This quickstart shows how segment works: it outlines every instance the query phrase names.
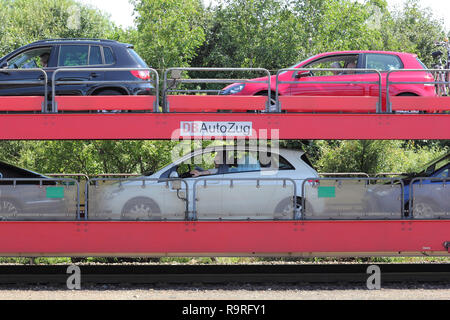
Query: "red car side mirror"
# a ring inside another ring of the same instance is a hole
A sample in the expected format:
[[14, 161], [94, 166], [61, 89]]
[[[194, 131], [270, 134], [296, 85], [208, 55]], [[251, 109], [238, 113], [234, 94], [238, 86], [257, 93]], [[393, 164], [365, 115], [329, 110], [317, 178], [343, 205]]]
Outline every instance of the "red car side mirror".
[[295, 74], [294, 78], [296, 79], [305, 78], [303, 77], [308, 77], [312, 76], [312, 72], [310, 71], [299, 71]]

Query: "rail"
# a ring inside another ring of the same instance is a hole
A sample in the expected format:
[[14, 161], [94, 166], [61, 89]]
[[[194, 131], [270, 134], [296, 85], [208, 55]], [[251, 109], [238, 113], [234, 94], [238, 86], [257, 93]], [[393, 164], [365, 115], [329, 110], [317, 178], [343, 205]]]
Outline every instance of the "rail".
[[349, 220], [372, 219], [404, 219], [404, 184], [401, 179], [391, 178], [323, 178], [312, 177], [304, 180], [302, 184], [302, 219], [345, 219]]
[[[41, 104], [40, 109], [42, 113], [47, 112], [48, 96], [48, 76], [46, 72], [42, 69], [38, 68], [34, 68], [30, 69], [0, 69], [0, 73], [8, 74], [12, 72], [13, 73], [28, 73], [37, 72], [43, 75], [35, 80], [24, 80], [2, 81], [0, 82], [5, 83], [8, 85], [28, 85], [39, 84], [44, 85], [43, 99], [43, 103], [40, 102], [40, 98], [36, 96], [32, 97], [29, 97], [26, 102], [22, 100], [21, 102], [25, 104], [25, 108], [21, 107], [13, 106], [13, 110], [10, 109], [9, 103], [12, 103], [12, 97], [0, 97], [0, 111], [3, 111], [4, 107], [6, 107], [9, 109], [5, 111], [38, 111], [39, 107], [36, 103]], [[7, 106], [1, 101], [6, 99]]]
[[[438, 95], [422, 96], [400, 96], [390, 97], [390, 91], [393, 85], [399, 85], [422, 84], [426, 87], [434, 88], [434, 93], [436, 92], [435, 85], [446, 85], [450, 86], [450, 82], [446, 81], [437, 81], [431, 74], [432, 73], [450, 72], [450, 69], [397, 69], [395, 70], [390, 70], [386, 76], [386, 104], [387, 112], [391, 113], [395, 111], [416, 111], [414, 110], [431, 112], [440, 111], [450, 111], [450, 98], [446, 97], [439, 97]], [[430, 76], [427, 81], [411, 81], [400, 79], [391, 80], [393, 73], [404, 73], [406, 72], [415, 72], [430, 73]]]
[[[440, 85], [450, 87], [450, 81], [439, 81], [431, 75], [450, 72], [450, 69], [397, 69], [382, 73], [374, 69], [361, 69], [325, 68], [321, 69], [297, 68], [279, 69], [274, 77], [267, 69], [259, 68], [171, 68], [164, 71], [162, 92], [160, 92], [158, 71], [150, 68], [60, 68], [47, 73], [44, 69], [1, 69], [0, 73], [38, 73], [42, 76], [28, 80], [1, 80], [2, 85], [44, 85], [39, 96], [17, 96], [13, 94], [0, 97], [0, 111], [29, 111], [47, 113], [50, 105], [50, 112], [66, 111], [70, 112], [85, 111], [122, 111], [126, 110], [146, 112], [217, 112], [226, 111], [245, 112], [249, 111], [256, 112], [339, 113], [345, 112], [356, 113], [431, 112], [450, 112], [449, 97], [436, 95], [436, 86]], [[132, 97], [122, 96], [78, 96], [58, 95], [58, 86], [64, 85], [87, 84], [113, 85], [149, 82], [155, 95], [141, 95]], [[245, 95], [223, 94], [223, 90], [201, 89], [202, 88], [189, 89], [177, 88], [181, 84], [228, 84], [236, 85], [250, 83], [262, 84], [264, 89], [257, 96]], [[246, 79], [216, 78], [196, 79], [185, 76], [186, 72], [212, 72], [221, 73], [230, 72], [263, 73], [266, 78]], [[147, 71], [150, 75], [148, 80], [104, 80], [95, 78], [95, 72], [119, 72], [121, 71]], [[404, 91], [398, 89], [393, 93], [396, 86], [421, 85], [428, 87], [429, 94], [420, 96], [400, 96], [396, 93]], [[287, 95], [280, 95], [281, 86], [289, 86], [291, 91], [297, 88], [311, 89], [311, 95], [297, 95], [293, 92]], [[397, 75], [406, 72], [414, 72], [428, 74], [423, 81], [411, 81], [405, 76]], [[326, 85], [345, 86], [351, 87], [345, 96], [338, 89], [334, 95], [327, 91]], [[355, 93], [362, 85], [372, 85], [377, 88], [377, 94], [365, 92]], [[348, 80], [349, 71], [357, 75], [371, 75], [367, 81], [359, 80]], [[327, 76], [319, 77], [317, 72], [339, 73], [343, 78], [330, 80]], [[288, 72], [292, 73], [291, 81], [280, 80], [280, 75]], [[60, 80], [57, 76], [66, 73], [73, 73], [65, 80]], [[51, 94], [51, 103], [47, 100]], [[159, 102], [162, 93], [162, 103]]]
[[79, 181], [83, 179], [87, 181], [88, 179], [89, 181], [89, 176], [85, 174], [73, 173], [75, 174], [68, 174], [52, 173], [48, 173], [50, 174], [45, 174], [46, 176], [53, 177], [73, 177], [77, 179]]
[[[298, 219], [297, 200], [297, 185], [294, 179], [286, 178], [203, 178], [201, 179], [197, 179], [193, 184], [193, 200], [192, 209], [193, 213], [192, 220], [198, 220], [198, 193], [197, 186], [202, 184], [205, 190], [208, 187], [208, 183], [220, 184], [224, 182], [228, 182], [228, 189], [230, 190], [240, 186], [235, 183], [244, 182], [254, 182], [254, 187], [258, 189], [262, 187], [261, 182], [283, 182], [283, 188], [286, 188], [288, 182], [292, 184], [293, 188], [293, 193], [288, 197], [284, 194], [278, 196], [279, 199], [274, 201], [275, 202], [282, 201], [288, 198], [292, 198], [291, 202], [292, 218], [294, 220]], [[275, 195], [272, 188], [272, 192], [258, 195], [254, 200], [260, 207], [264, 205], [263, 199], [275, 200]], [[253, 188], [253, 185], [244, 185], [244, 190], [238, 190], [238, 196], [242, 197], [243, 192], [247, 192], [247, 196], [249, 190], [245, 190], [249, 187]], [[248, 198], [246, 199], [247, 205], [251, 205], [252, 199]], [[245, 220], [254, 220], [247, 217]], [[289, 206], [287, 206], [282, 209], [287, 208], [289, 211]], [[274, 208], [278, 211], [282, 208]], [[254, 208], [255, 211], [261, 208]], [[223, 199], [222, 203], [226, 203]], [[220, 215], [224, 215], [222, 211]], [[280, 212], [275, 212], [274, 214], [280, 213]], [[207, 218], [201, 220], [208, 220]], [[221, 197], [224, 197], [223, 193]], [[232, 198], [227, 200], [233, 200]], [[240, 204], [239, 207], [243, 207]], [[222, 221], [222, 218], [218, 219]], [[233, 201], [228, 201], [229, 203]]]
[[[52, 179], [44, 178], [17, 178], [13, 179], [3, 178], [0, 181], [0, 199], [2, 199], [2, 206], [0, 209], [0, 220], [17, 220], [17, 216], [27, 217], [31, 220], [34, 220], [31, 218], [52, 216], [61, 218], [68, 215], [72, 212], [78, 221], [81, 219], [80, 212], [80, 190], [79, 183], [75, 179], [65, 178]], [[73, 187], [75, 187], [75, 192], [70, 192]], [[75, 199], [70, 199], [70, 196], [75, 196]], [[71, 200], [75, 203], [65, 203]], [[73, 204], [76, 210], [71, 209]], [[64, 215], [63, 211], [66, 211]]]
[[346, 177], [354, 176], [359, 177], [364, 177], [369, 178], [370, 176], [366, 173], [362, 172], [358, 172], [340, 173], [333, 173], [319, 172], [318, 175], [326, 177], [326, 176], [333, 177], [331, 176]]
[[[109, 106], [106, 109], [103, 105], [100, 109], [98, 105], [96, 105], [98, 102], [95, 96], [83, 97], [84, 100], [88, 99], [93, 101], [94, 106], [88, 103], [88, 108], [84, 108], [81, 110], [97, 110], [93, 107], [96, 107], [100, 110], [138, 110], [159, 112], [159, 74], [155, 69], [149, 68], [62, 68], [54, 70], [52, 77], [52, 112], [57, 113], [58, 109], [56, 98], [56, 85], [83, 84], [126, 84], [124, 83], [140, 84], [146, 83], [146, 80], [57, 80], [56, 77], [58, 74], [72, 72], [80, 73], [81, 72], [93, 72], [87, 77], [92, 79], [99, 75], [94, 74], [97, 72], [138, 71], [146, 71], [150, 72], [149, 83], [155, 87], [155, 94], [152, 108], [149, 111], [147, 97], [146, 95], [133, 97], [134, 106], [126, 106], [122, 105], [120, 97], [116, 96], [108, 101]], [[80, 101], [77, 105], [73, 106], [69, 103], [65, 109], [69, 111], [79, 110], [80, 106]], [[138, 104], [136, 98], [138, 97], [143, 99], [143, 103]], [[62, 97], [71, 101], [70, 97], [65, 97]], [[151, 75], [155, 76], [153, 81]], [[122, 98], [128, 99], [128, 97], [121, 97]], [[101, 97], [101, 99], [105, 99], [105, 97]]]
[[[122, 284], [126, 286], [133, 284], [157, 284], [159, 288], [172, 288], [173, 284], [199, 287], [202, 284], [247, 284], [259, 284], [258, 291], [262, 287], [270, 291], [272, 287], [288, 283], [292, 284], [307, 283], [314, 287], [320, 283], [327, 283], [327, 290], [342, 290], [343, 284], [351, 285], [353, 290], [361, 290], [362, 285], [367, 283], [368, 276], [367, 271], [369, 266], [375, 264], [380, 267], [383, 285], [394, 282], [397, 287], [409, 289], [423, 282], [428, 284], [432, 282], [447, 288], [450, 281], [450, 271], [448, 263], [418, 263], [414, 264], [394, 263], [329, 263], [303, 263], [247, 264], [228, 264], [224, 265], [216, 264], [144, 264], [136, 262], [132, 264], [126, 263], [121, 265], [113, 264], [83, 264], [79, 266], [83, 277], [83, 284]], [[63, 264], [49, 265], [0, 265], [0, 284], [19, 285], [27, 286], [34, 284], [40, 286], [32, 290], [48, 289], [48, 284], [61, 286], [67, 284], [67, 271], [68, 265]], [[267, 318], [271, 313], [275, 318], [286, 312], [286, 304], [275, 304], [266, 309]], [[173, 308], [167, 309], [166, 304], [160, 304], [160, 311], [164, 312], [167, 318], [179, 318], [179, 308]], [[316, 298], [316, 293], [312, 290], [311, 297]], [[416, 290], [414, 298], [418, 298]], [[159, 296], [152, 295], [152, 299]]]
[[139, 177], [143, 175], [141, 174], [135, 174], [117, 173], [109, 173], [107, 174], [98, 174], [90, 175], [90, 178], [114, 178], [114, 177], [118, 178], [135, 177]]
[[446, 219], [450, 218], [450, 204], [449, 200], [450, 190], [450, 177], [419, 177], [410, 181], [409, 207], [410, 219]]
[[44, 175], [51, 177], [74, 177], [79, 179], [80, 181], [82, 177], [86, 181], [92, 178], [97, 178], [106, 177], [104, 178], [111, 177], [135, 177], [142, 176], [142, 174], [115, 173], [97, 174], [90, 175], [86, 174], [78, 173], [65, 174], [59, 173], [49, 173]]
[[[305, 179], [275, 178], [231, 178], [213, 177], [194, 179], [167, 178], [163, 179], [141, 177], [133, 178], [95, 178], [88, 180], [84, 186], [84, 196], [85, 216], [80, 214], [81, 199], [79, 181], [70, 178], [52, 179], [38, 178], [0, 179], [0, 220], [7, 220], [97, 220], [172, 220], [176, 221], [245, 220], [357, 220], [365, 219], [378, 220], [392, 219], [423, 220], [450, 219], [450, 177], [425, 177], [413, 179], [409, 184], [405, 184], [401, 178], [381, 178], [349, 177], [329, 178], [313, 177]], [[246, 203], [241, 202], [244, 193]], [[141, 201], [149, 198], [153, 201]]]
[[377, 177], [381, 177], [386, 176], [384, 177], [391, 176], [402, 176], [406, 175], [405, 173], [393, 172], [381, 172], [383, 173], [378, 173], [375, 175], [375, 179]]
[[[308, 84], [343, 84], [341, 85], [373, 84], [378, 86], [378, 101], [375, 106], [370, 105], [372, 102], [369, 96], [357, 97], [359, 95], [347, 97], [341, 96], [338, 100], [340, 105], [343, 103], [355, 102], [359, 103], [358, 108], [351, 104], [350, 108], [343, 108], [338, 111], [354, 111], [365, 112], [370, 112], [374, 110], [378, 113], [382, 113], [382, 82], [381, 71], [373, 69], [341, 68], [285, 68], [277, 71], [276, 76], [276, 89], [275, 93], [276, 107], [276, 112], [282, 112], [279, 90], [280, 85], [285, 84], [304, 86]], [[279, 78], [280, 74], [288, 72], [293, 72], [293, 79], [300, 79], [307, 75], [309, 76], [314, 75], [313, 72], [321, 72], [325, 71], [340, 73], [344, 76], [349, 72], [358, 72], [362, 74], [373, 73], [378, 76], [378, 81], [349, 81], [344, 79], [339, 81], [334, 80], [322, 81], [281, 81]], [[323, 110], [323, 107], [330, 108], [331, 101], [336, 101], [335, 97], [330, 98], [314, 96], [314, 100], [318, 105], [319, 110], [309, 110], [301, 109], [305, 112], [324, 111], [330, 111], [328, 110]], [[326, 105], [319, 104], [317, 102], [325, 99]], [[295, 109], [299, 107], [296, 103], [292, 105], [288, 105]], [[291, 96], [287, 98], [293, 100], [298, 98]], [[286, 99], [285, 95], [282, 99]], [[286, 106], [283, 110], [287, 110]], [[289, 99], [285, 101], [288, 103]]]
[[[269, 111], [270, 105], [271, 94], [270, 90], [271, 86], [271, 80], [270, 73], [267, 69], [261, 68], [169, 68], [164, 72], [163, 91], [163, 108], [164, 112], [170, 112], [170, 108], [174, 111], [189, 112], [199, 112], [198, 108], [202, 108], [207, 111], [218, 111], [222, 109], [253, 108]], [[221, 90], [208, 90], [196, 89], [190, 90], [172, 89], [170, 88], [182, 83], [209, 84], [257, 83], [267, 84], [267, 98], [262, 96], [232, 97], [224, 95], [220, 96], [215, 96], [213, 100], [204, 95], [202, 96], [182, 96], [183, 104], [179, 105], [178, 101], [176, 96], [168, 96], [168, 93], [212, 93], [219, 94]], [[254, 72], [265, 73], [267, 80], [233, 79], [182, 79], [182, 73], [187, 71], [210, 72]], [[262, 101], [265, 101], [265, 108], [260, 107]], [[185, 105], [190, 98], [193, 104]], [[169, 71], [173, 77], [168, 79]], [[177, 104], [177, 107], [175, 108], [170, 104]], [[168, 80], [172, 80], [172, 84], [168, 84]]]
[[[149, 187], [158, 187], [153, 190], [156, 195], [155, 198], [159, 198], [170, 204], [167, 208], [174, 208], [173, 204], [175, 197], [166, 197], [166, 195], [160, 192], [160, 187], [164, 187], [165, 190], [170, 189], [176, 192], [176, 197], [180, 200], [185, 202], [183, 220], [189, 220], [189, 187], [186, 180], [175, 178], [162, 179], [142, 177], [136, 178], [94, 178], [87, 181], [85, 189], [85, 205], [86, 211], [85, 220], [95, 220], [94, 216], [98, 216], [104, 219], [111, 220], [113, 219], [112, 215], [117, 215], [116, 219], [133, 219], [138, 220], [144, 218], [142, 215], [157, 214], [160, 219], [164, 213], [175, 214], [176, 218], [176, 212], [170, 212], [165, 210], [152, 200], [148, 192], [143, 192]], [[130, 198], [126, 198], [123, 203], [119, 201], [119, 205], [110, 203], [115, 199], [114, 195], [120, 195], [128, 191]], [[147, 203], [150, 198], [153, 212], [145, 212], [143, 207], [144, 203]], [[128, 204], [136, 198], [134, 210], [132, 207], [128, 212], [125, 208], [127, 203]], [[110, 184], [99, 185], [99, 182], [110, 182]], [[92, 188], [99, 190], [94, 195]], [[105, 206], [109, 208], [107, 213], [104, 212]], [[146, 216], [150, 220], [156, 217]], [[120, 212], [113, 212], [120, 208]], [[138, 191], [142, 191], [138, 195]], [[183, 183], [185, 188], [182, 188]]]

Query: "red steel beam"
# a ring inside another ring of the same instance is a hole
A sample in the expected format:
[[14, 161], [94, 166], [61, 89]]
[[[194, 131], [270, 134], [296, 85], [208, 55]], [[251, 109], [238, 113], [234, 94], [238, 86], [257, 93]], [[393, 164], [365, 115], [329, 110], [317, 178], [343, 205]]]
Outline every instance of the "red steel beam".
[[401, 254], [399, 255], [415, 254], [444, 255], [449, 253], [444, 243], [450, 241], [450, 220], [420, 221], [403, 221], [327, 221], [229, 222], [101, 222], [0, 222], [0, 256], [44, 256], [111, 255], [122, 256], [155, 255], [203, 255], [207, 256], [222, 255], [269, 255], [273, 254], [286, 255], [331, 255], [338, 253]]
[[170, 95], [166, 97], [171, 112], [216, 112], [219, 110], [228, 110], [238, 112], [242, 112], [258, 110], [260, 111], [265, 110], [265, 106], [268, 98], [264, 96], [209, 96], [205, 95], [201, 96], [183, 95]]
[[437, 112], [450, 111], [450, 97], [428, 97], [406, 96], [395, 96], [390, 98], [390, 102], [392, 103], [392, 111], [402, 111], [415, 110], [431, 112]]
[[279, 100], [281, 104], [281, 109], [290, 112], [335, 112], [339, 109], [339, 112], [360, 113], [376, 113], [377, 107], [378, 97], [366, 96], [280, 96]]
[[44, 97], [38, 96], [22, 96], [18, 97], [12, 96], [2, 96], [0, 99], [0, 111], [37, 111], [42, 112], [42, 106], [44, 102]]
[[281, 114], [221, 113], [217, 114], [203, 113], [161, 113], [157, 114], [147, 113], [134, 114], [128, 113], [100, 114], [56, 114], [50, 115], [34, 114], [8, 114], [0, 115], [0, 140], [57, 140], [68, 139], [72, 140], [99, 139], [164, 139], [179, 138], [181, 122], [201, 121], [214, 123], [219, 122], [248, 122], [252, 123], [253, 133], [250, 139], [263, 138], [267, 134], [268, 138], [293, 139], [440, 139], [450, 139], [450, 114], [318, 114], [299, 114], [295, 113]]
[[[283, 111], [292, 112], [335, 112], [362, 113], [376, 113], [377, 107], [378, 97], [366, 96], [280, 96], [279, 100]], [[259, 111], [265, 110], [267, 100], [267, 96], [209, 96], [205, 95], [201, 96], [191, 95], [168, 95], [167, 99], [169, 106], [171, 112], [216, 112], [219, 110], [228, 110], [236, 112]]]
[[64, 96], [60, 96], [54, 97], [58, 106], [58, 111], [72, 111], [105, 110], [138, 110], [153, 111], [153, 107], [156, 97], [147, 95], [143, 95], [139, 96]]

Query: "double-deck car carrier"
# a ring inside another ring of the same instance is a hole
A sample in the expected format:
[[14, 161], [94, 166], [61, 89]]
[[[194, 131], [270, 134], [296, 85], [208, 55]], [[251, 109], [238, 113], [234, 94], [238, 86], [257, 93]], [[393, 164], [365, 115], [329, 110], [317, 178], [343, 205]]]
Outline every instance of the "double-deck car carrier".
[[[68, 179], [38, 181], [23, 191], [24, 186], [13, 179], [0, 183], [0, 195], [17, 193], [25, 204], [32, 193], [38, 203], [57, 202], [61, 207], [60, 212], [36, 211], [36, 220], [32, 210], [22, 217], [20, 210], [1, 214], [0, 229], [0, 256], [7, 256], [238, 256], [385, 256], [448, 255], [450, 251], [450, 180], [448, 176], [418, 178], [409, 184], [407, 197], [405, 183], [396, 176], [386, 178], [361, 176], [324, 178], [313, 176], [298, 181], [284, 177], [261, 179], [248, 178], [202, 177], [192, 183], [169, 172], [164, 177], [92, 178], [86, 183], [85, 212], [80, 214], [80, 188], [78, 180]], [[45, 86], [45, 96], [0, 96], [0, 140], [170, 139], [340, 139], [450, 139], [450, 97], [390, 96], [390, 88], [401, 82], [408, 85], [407, 80], [397, 76], [400, 70], [390, 71], [384, 82], [378, 70], [364, 70], [373, 73], [376, 95], [349, 96], [280, 96], [277, 88], [287, 84], [267, 77], [268, 92], [257, 96], [237, 96], [220, 94], [220, 84], [256, 82], [261, 80], [217, 78], [217, 74], [224, 72], [258, 72], [268, 76], [269, 71], [261, 69], [199, 68], [173, 68], [164, 73], [161, 87], [158, 73], [152, 69], [144, 69], [152, 75], [149, 81], [154, 89], [151, 95], [133, 96], [56, 96], [54, 87], [74, 84], [58, 80], [57, 74], [75, 71], [70, 69], [58, 69], [49, 80], [44, 70], [14, 70], [14, 72], [35, 72], [40, 77], [32, 82]], [[136, 194], [144, 191], [154, 192], [163, 203], [148, 216], [139, 215], [139, 211], [108, 208], [107, 204], [126, 194]], [[217, 213], [208, 201], [217, 185], [222, 185], [220, 204], [225, 209]], [[284, 206], [268, 210], [267, 194], [292, 200]], [[430, 193], [436, 195], [440, 202], [431, 204], [424, 201]], [[237, 199], [240, 203], [233, 209], [226, 204]], [[255, 198], [243, 197], [250, 190], [256, 194]], [[248, 213], [250, 204], [262, 207]], [[346, 85], [357, 86], [359, 82], [354, 81]], [[85, 67], [83, 71], [99, 71]], [[211, 72], [216, 78], [205, 77]]]

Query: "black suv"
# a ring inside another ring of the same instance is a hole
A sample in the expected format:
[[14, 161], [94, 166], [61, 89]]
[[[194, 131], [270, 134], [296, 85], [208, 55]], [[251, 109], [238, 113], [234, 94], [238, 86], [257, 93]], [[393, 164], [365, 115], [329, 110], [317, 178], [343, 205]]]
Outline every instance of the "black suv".
[[[150, 82], [151, 76], [149, 71], [140, 70], [118, 71], [81, 71], [87, 68], [149, 68], [146, 64], [133, 49], [133, 45], [121, 43], [112, 40], [94, 39], [49, 39], [32, 43], [16, 50], [0, 59], [0, 96], [44, 96], [43, 74], [38, 72], [9, 72], [8, 69], [24, 69], [41, 68], [47, 72], [49, 84], [56, 69], [71, 68], [81, 69], [76, 72], [58, 72], [56, 76], [56, 95], [149, 95], [153, 87]], [[77, 81], [119, 81], [116, 83], [77, 83]], [[137, 83], [127, 83], [121, 81], [134, 81]], [[51, 90], [49, 85], [49, 95]]]

